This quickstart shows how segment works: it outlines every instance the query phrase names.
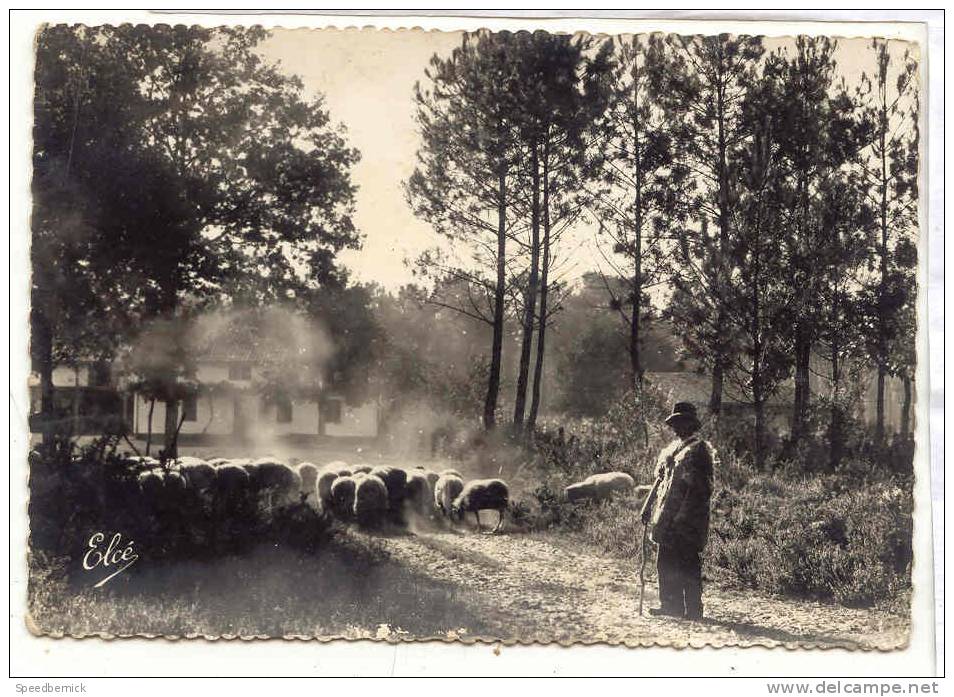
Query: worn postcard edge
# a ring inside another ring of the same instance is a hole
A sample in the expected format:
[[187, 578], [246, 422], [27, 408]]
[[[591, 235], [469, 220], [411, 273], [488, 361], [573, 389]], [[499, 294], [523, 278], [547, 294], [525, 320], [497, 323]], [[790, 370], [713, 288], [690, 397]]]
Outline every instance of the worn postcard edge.
[[[674, 27], [686, 25], [686, 36], [711, 33], [690, 28], [715, 25], [711, 34], [719, 33], [719, 25], [731, 25], [740, 29], [729, 34], [782, 38], [806, 34], [823, 34], [833, 39], [849, 41], [879, 38], [909, 45], [919, 65], [919, 94], [925, 106], [928, 83], [924, 78], [926, 70], [922, 41], [909, 37], [890, 36], [888, 32], [842, 33], [830, 34], [825, 30], [830, 26], [857, 26], [865, 23], [823, 19], [799, 20], [700, 18], [683, 19], [619, 18], [611, 21], [672, 25], [664, 29], [652, 28], [618, 32], [563, 29], [558, 27], [568, 21], [583, 23], [594, 18], [471, 17], [467, 18], [432, 17], [439, 20], [469, 19], [480, 22], [480, 26], [434, 27], [396, 25], [406, 17], [378, 17], [377, 22], [388, 21], [389, 27], [378, 24], [332, 24], [320, 26], [271, 24], [269, 15], [256, 14], [223, 16], [216, 14], [205, 15], [206, 23], [187, 13], [189, 21], [167, 21], [165, 16], [157, 13], [151, 17], [154, 21], [98, 22], [44, 22], [36, 24], [32, 44], [43, 29], [50, 26], [102, 26], [106, 24], [144, 26], [259, 26], [272, 30], [300, 32], [393, 33], [417, 32], [446, 34], [482, 31], [546, 31], [550, 33], [593, 36], [603, 39], [612, 37], [680, 33]], [[489, 636], [462, 636], [454, 634], [412, 637], [382, 638], [340, 635], [237, 635], [121, 633], [95, 632], [76, 633], [51, 631], [38, 626], [25, 602], [24, 626], [33, 637], [60, 640], [114, 640], [144, 639], [153, 642], [198, 641], [240, 643], [269, 641], [370, 643], [380, 645], [444, 643], [449, 644], [505, 646], [607, 646], [633, 648], [712, 649], [734, 648], [803, 649], [827, 651], [847, 650], [864, 653], [892, 653], [909, 648], [917, 619], [914, 612], [915, 596], [927, 590], [914, 583], [912, 590], [906, 630], [902, 641], [865, 646], [849, 641], [818, 642], [804, 641], [786, 642], [763, 639], [747, 641], [671, 641], [654, 639], [638, 640], [555, 640], [544, 637], [508, 638]], [[930, 441], [922, 411], [926, 412], [928, 389], [918, 389], [913, 406], [917, 413], [913, 523], [916, 531], [927, 519], [927, 528], [931, 529], [930, 499], [920, 504], [927, 504], [927, 511], [919, 511], [918, 482], [924, 477], [930, 480], [930, 461], [918, 465]], [[922, 340], [928, 328], [920, 310], [926, 302], [926, 254], [921, 254], [918, 268], [918, 375], [925, 371], [928, 356], [922, 350]], [[27, 523], [27, 539], [23, 541], [28, 549], [29, 525], [28, 509], [29, 499], [28, 469], [24, 469], [22, 514]], [[919, 179], [926, 179], [926, 128], [921, 128]], [[746, 26], [760, 30], [773, 24], [815, 31], [772, 33], [746, 30]], [[923, 218], [928, 214], [927, 188], [922, 182], [919, 209]], [[923, 222], [919, 230], [919, 250], [926, 248], [928, 231]], [[868, 24], [871, 29], [917, 22], [884, 22]], [[339, 15], [306, 14], [301, 19], [330, 19]], [[912, 567], [912, 579], [917, 579], [920, 563], [916, 554]], [[927, 120], [927, 108], [922, 108], [921, 125]], [[288, 15], [281, 15], [281, 22], [289, 21]], [[28, 579], [28, 569], [24, 569], [24, 581]]]

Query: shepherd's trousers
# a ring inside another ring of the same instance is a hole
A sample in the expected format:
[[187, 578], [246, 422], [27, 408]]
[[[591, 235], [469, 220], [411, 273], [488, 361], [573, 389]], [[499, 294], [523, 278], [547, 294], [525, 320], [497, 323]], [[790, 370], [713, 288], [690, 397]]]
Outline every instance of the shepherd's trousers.
[[658, 545], [657, 568], [661, 609], [668, 613], [695, 619], [701, 618], [703, 613], [702, 595], [701, 550], [681, 545]]

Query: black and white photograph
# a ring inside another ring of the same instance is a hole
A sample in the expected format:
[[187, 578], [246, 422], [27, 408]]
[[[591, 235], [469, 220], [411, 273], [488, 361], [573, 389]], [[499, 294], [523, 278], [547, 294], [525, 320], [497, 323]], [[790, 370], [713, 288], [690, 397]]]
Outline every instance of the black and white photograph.
[[25, 493], [26, 626], [41, 637], [426, 641], [650, 647], [773, 647], [895, 651], [910, 645], [914, 570], [935, 563], [916, 548], [916, 482], [928, 477], [923, 368], [924, 85], [922, 45], [885, 35], [703, 31], [612, 34], [545, 30], [298, 29], [216, 22], [203, 23], [44, 23], [33, 36], [29, 256], [28, 383], [29, 451]]

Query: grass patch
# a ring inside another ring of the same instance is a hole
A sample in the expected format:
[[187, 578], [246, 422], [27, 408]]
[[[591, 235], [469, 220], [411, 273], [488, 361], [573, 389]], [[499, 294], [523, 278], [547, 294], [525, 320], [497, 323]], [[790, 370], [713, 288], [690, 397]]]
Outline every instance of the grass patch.
[[254, 547], [248, 553], [209, 560], [151, 561], [146, 557], [99, 590], [89, 587], [93, 584], [65, 571], [65, 561], [33, 556], [28, 598], [32, 619], [43, 631], [79, 635], [90, 633], [175, 635], [308, 636], [344, 636], [350, 638], [387, 638], [441, 636], [466, 628], [469, 634], [494, 634], [494, 630], [474, 607], [473, 599], [455, 587], [416, 575], [381, 556], [375, 549], [336, 539], [315, 555], [276, 545]]

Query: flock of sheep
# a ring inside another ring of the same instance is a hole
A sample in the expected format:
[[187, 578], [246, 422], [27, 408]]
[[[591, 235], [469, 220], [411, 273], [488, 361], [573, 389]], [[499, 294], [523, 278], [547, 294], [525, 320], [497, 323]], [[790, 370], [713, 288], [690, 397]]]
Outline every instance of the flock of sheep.
[[211, 509], [234, 509], [244, 503], [264, 512], [279, 506], [303, 504], [346, 523], [355, 523], [364, 528], [379, 528], [387, 524], [404, 526], [413, 520], [433, 520], [442, 518], [461, 522], [467, 513], [474, 513], [478, 529], [482, 529], [479, 512], [489, 510], [498, 511], [498, 521], [494, 531], [499, 530], [509, 505], [510, 493], [507, 484], [499, 479], [483, 479], [466, 482], [456, 470], [432, 471], [422, 467], [405, 468], [364, 464], [349, 465], [339, 460], [320, 467], [307, 461], [293, 466], [271, 457], [254, 460], [217, 458], [207, 460], [183, 456], [170, 467], [162, 468], [156, 460], [136, 458], [145, 469], [138, 475], [138, 487], [145, 498], [168, 498], [168, 494], [189, 490]]
[[[307, 462], [291, 465], [276, 458], [240, 459], [182, 457], [164, 466], [152, 458], [135, 458], [134, 502], [151, 539], [187, 540], [194, 548], [229, 545], [232, 538], [278, 533], [288, 524], [287, 533], [294, 535], [311, 528], [316, 516], [369, 530], [396, 529], [445, 523], [463, 523], [471, 513], [478, 531], [484, 530], [480, 512], [497, 511], [494, 533], [500, 530], [510, 505], [511, 491], [502, 479], [481, 479], [466, 481], [457, 470], [434, 471], [421, 466], [409, 467], [333, 462], [320, 466]], [[564, 499], [571, 503], [605, 500], [616, 494], [643, 494], [630, 475], [618, 471], [593, 475], [564, 489]]]

